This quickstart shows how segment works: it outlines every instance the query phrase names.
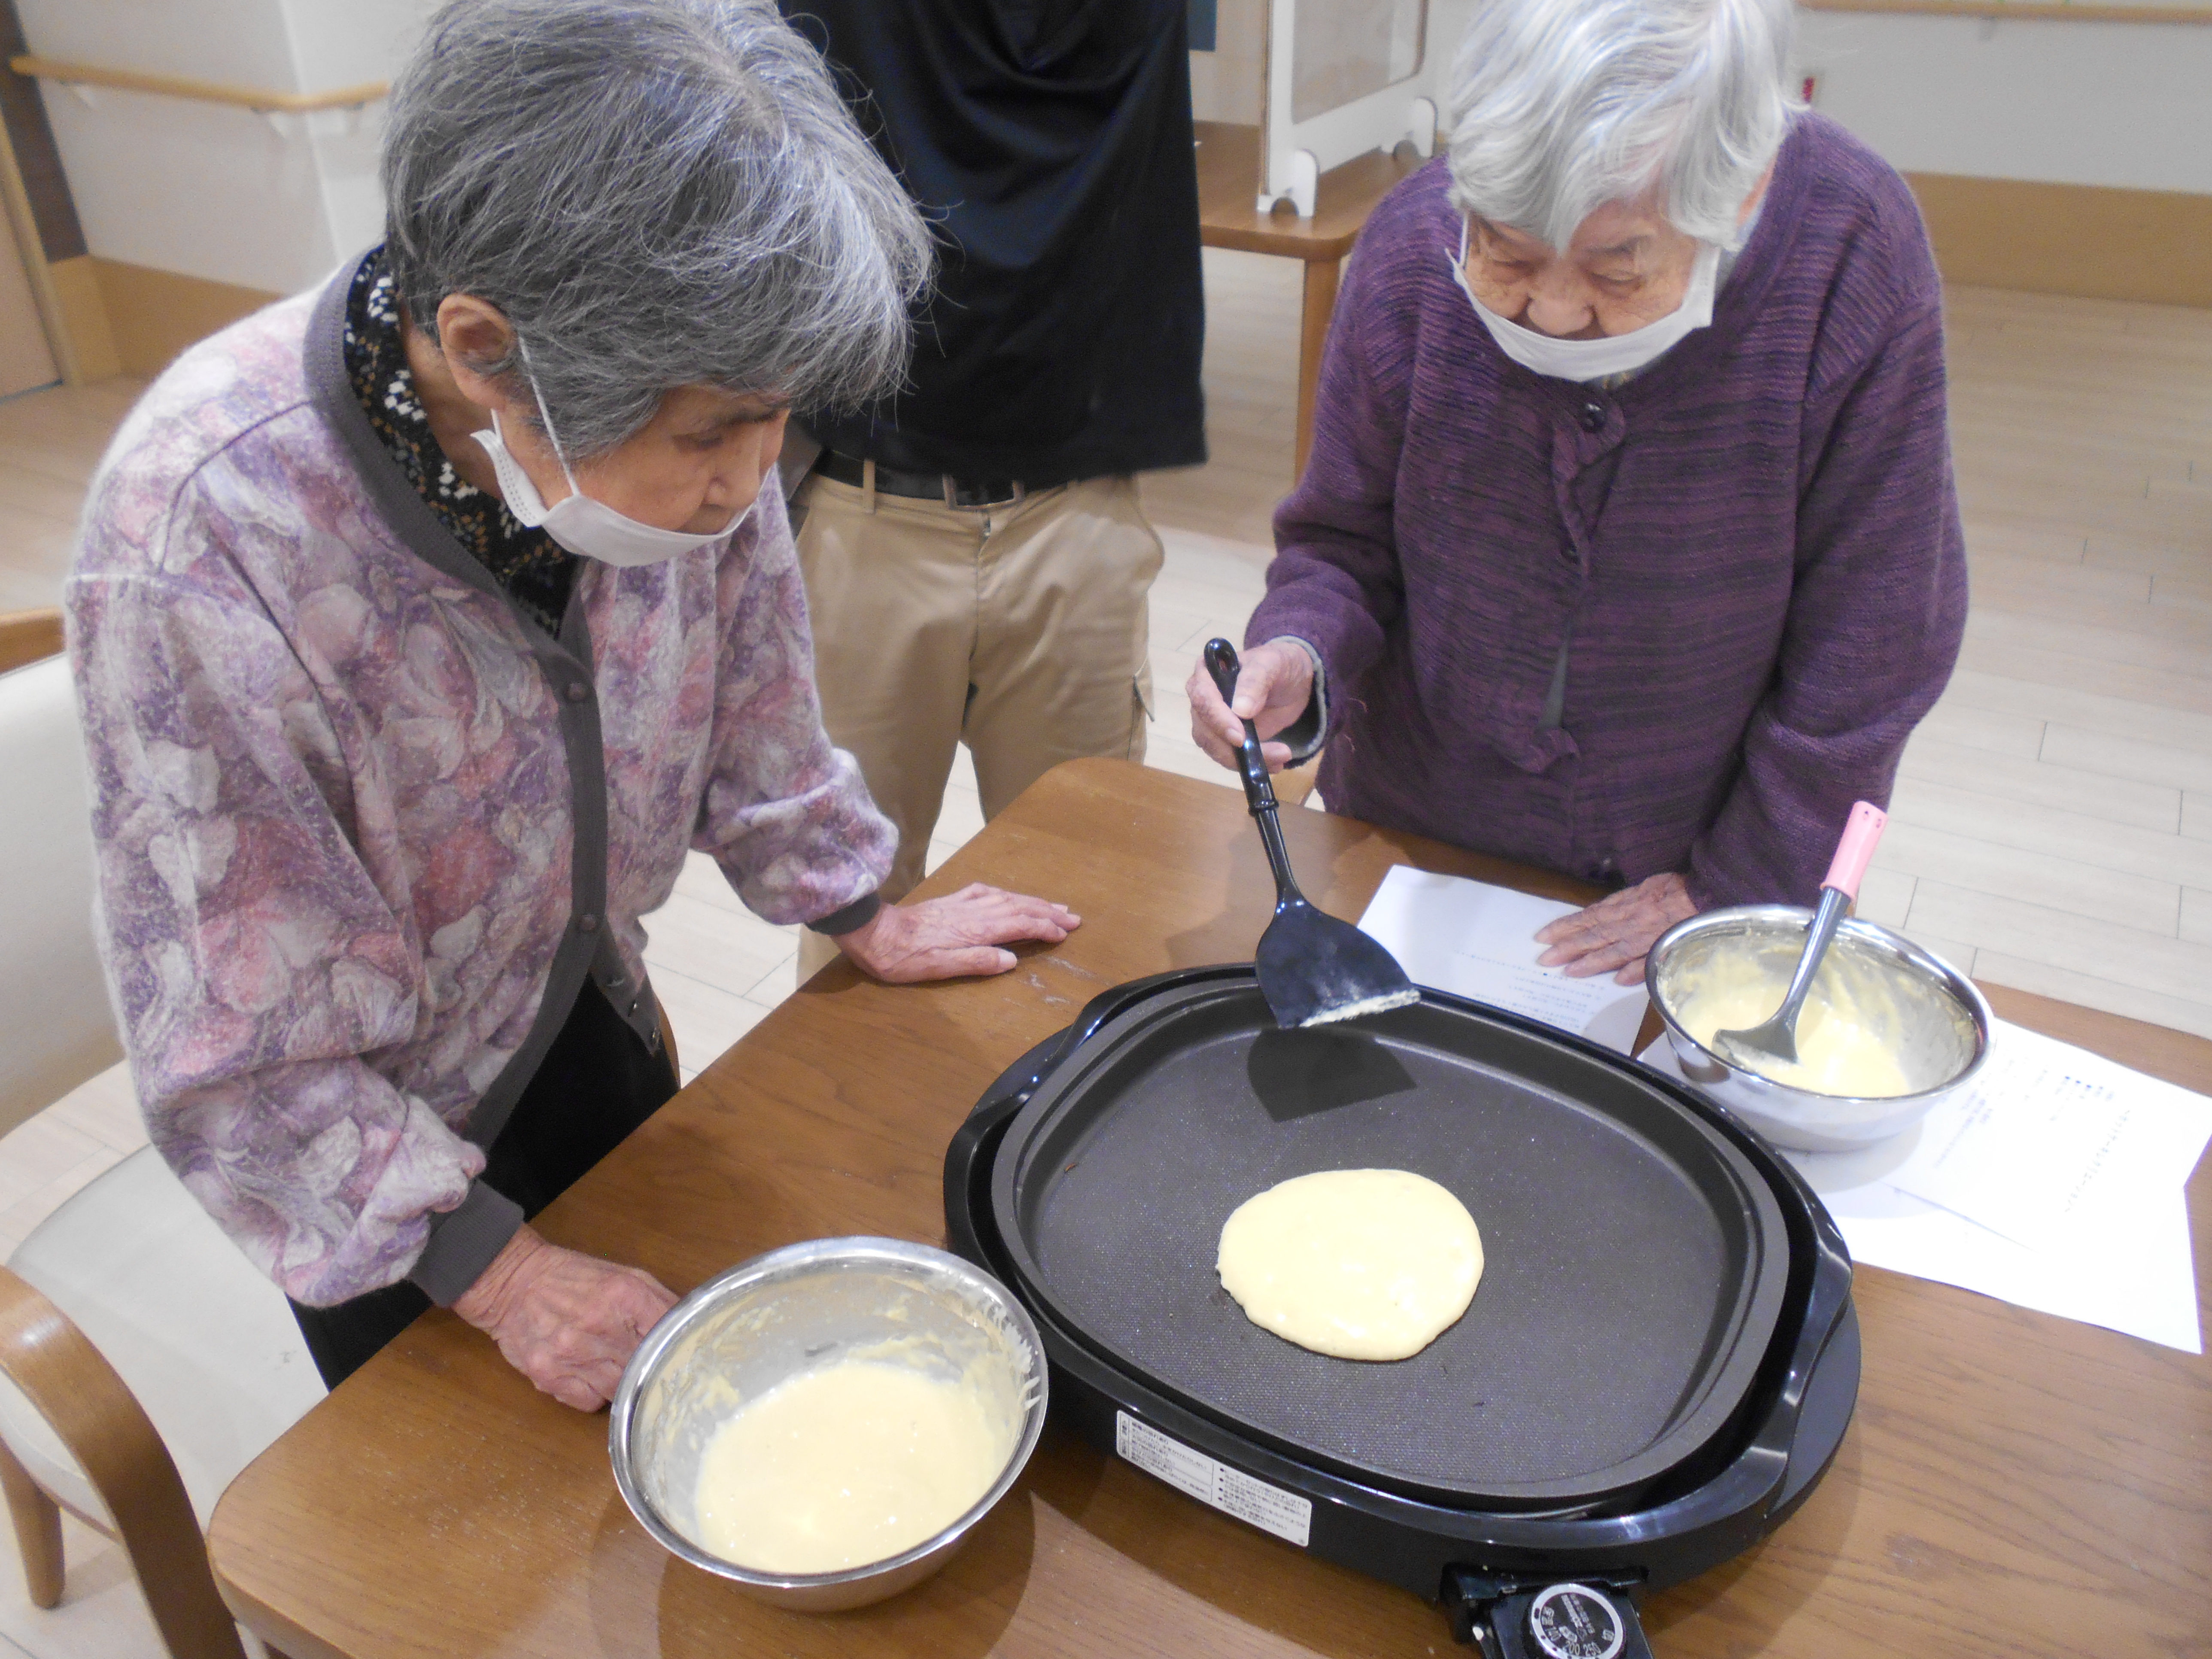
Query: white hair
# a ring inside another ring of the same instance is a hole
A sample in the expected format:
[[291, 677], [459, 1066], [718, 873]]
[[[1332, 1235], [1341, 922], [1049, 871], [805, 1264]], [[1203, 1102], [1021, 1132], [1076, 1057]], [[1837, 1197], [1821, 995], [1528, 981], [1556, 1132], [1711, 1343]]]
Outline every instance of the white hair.
[[1780, 148], [1795, 103], [1786, 82], [1796, 17], [1792, 0], [1484, 0], [1470, 22], [1452, 71], [1449, 152], [1453, 204], [1462, 211], [1537, 238], [1564, 252], [1583, 220], [1606, 204], [1651, 198], [1681, 232], [1710, 243], [1731, 244], [1741, 209]]

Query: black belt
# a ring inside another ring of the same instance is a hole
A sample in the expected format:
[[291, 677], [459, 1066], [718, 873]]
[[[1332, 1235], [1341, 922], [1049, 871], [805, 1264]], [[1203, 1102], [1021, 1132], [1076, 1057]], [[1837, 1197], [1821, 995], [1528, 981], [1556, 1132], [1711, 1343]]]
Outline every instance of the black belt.
[[[949, 508], [978, 508], [1020, 501], [1028, 495], [1058, 487], [1064, 480], [1048, 484], [1028, 483], [1011, 479], [962, 480], [950, 474], [906, 471], [878, 464], [874, 470], [874, 487], [878, 492], [902, 497], [942, 501]], [[860, 459], [825, 449], [814, 469], [832, 480], [856, 488], [865, 488], [866, 463]]]

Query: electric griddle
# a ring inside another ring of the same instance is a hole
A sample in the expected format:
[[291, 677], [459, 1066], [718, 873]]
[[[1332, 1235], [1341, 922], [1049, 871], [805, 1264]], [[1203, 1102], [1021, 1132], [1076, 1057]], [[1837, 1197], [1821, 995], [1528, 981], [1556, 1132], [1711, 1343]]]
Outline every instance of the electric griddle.
[[[1063, 1425], [1195, 1497], [1310, 1551], [1445, 1603], [1458, 1636], [1501, 1659], [1612, 1659], [1646, 1653], [1636, 1610], [1644, 1595], [1735, 1556], [1786, 1518], [1827, 1468], [1855, 1405], [1860, 1361], [1848, 1257], [1833, 1222], [1791, 1167], [1754, 1134], [1680, 1085], [1595, 1044], [1481, 1004], [1425, 989], [1419, 1005], [1340, 1026], [1279, 1030], [1248, 964], [1180, 970], [1110, 990], [998, 1079], [952, 1140], [945, 1170], [951, 1245], [1003, 1279], [1036, 1319], [1052, 1370], [1054, 1412]], [[1275, 1182], [1320, 1169], [1408, 1168], [1452, 1189], [1480, 1227], [1487, 1265], [1468, 1314], [1417, 1357], [1380, 1365], [1310, 1353], [1250, 1323], [1213, 1270], [1220, 1224], [1240, 1202]]]

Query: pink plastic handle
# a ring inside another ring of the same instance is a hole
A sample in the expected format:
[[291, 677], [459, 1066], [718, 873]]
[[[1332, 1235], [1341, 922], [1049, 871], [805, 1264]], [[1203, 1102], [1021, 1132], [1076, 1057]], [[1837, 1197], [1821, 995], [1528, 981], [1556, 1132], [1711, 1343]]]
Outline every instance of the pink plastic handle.
[[1887, 820], [1885, 811], [1868, 802], [1859, 801], [1853, 806], [1822, 887], [1836, 889], [1855, 901], [1859, 885], [1875, 853]]

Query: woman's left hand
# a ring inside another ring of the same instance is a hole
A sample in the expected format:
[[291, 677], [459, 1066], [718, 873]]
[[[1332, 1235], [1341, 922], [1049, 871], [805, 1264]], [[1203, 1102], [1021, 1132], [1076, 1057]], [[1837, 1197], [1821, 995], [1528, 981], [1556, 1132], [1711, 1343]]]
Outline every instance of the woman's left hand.
[[973, 883], [952, 896], [919, 902], [882, 905], [869, 923], [834, 940], [863, 970], [881, 981], [901, 983], [1004, 973], [1015, 966], [1018, 957], [1005, 945], [1019, 940], [1063, 941], [1082, 919], [1061, 904]]
[[1569, 976], [1584, 977], [1617, 969], [1616, 982], [1628, 986], [1643, 982], [1645, 957], [1654, 942], [1672, 926], [1697, 914], [1683, 876], [1671, 872], [1647, 878], [1545, 927], [1534, 938], [1550, 947], [1539, 959], [1540, 965], [1561, 967]]

